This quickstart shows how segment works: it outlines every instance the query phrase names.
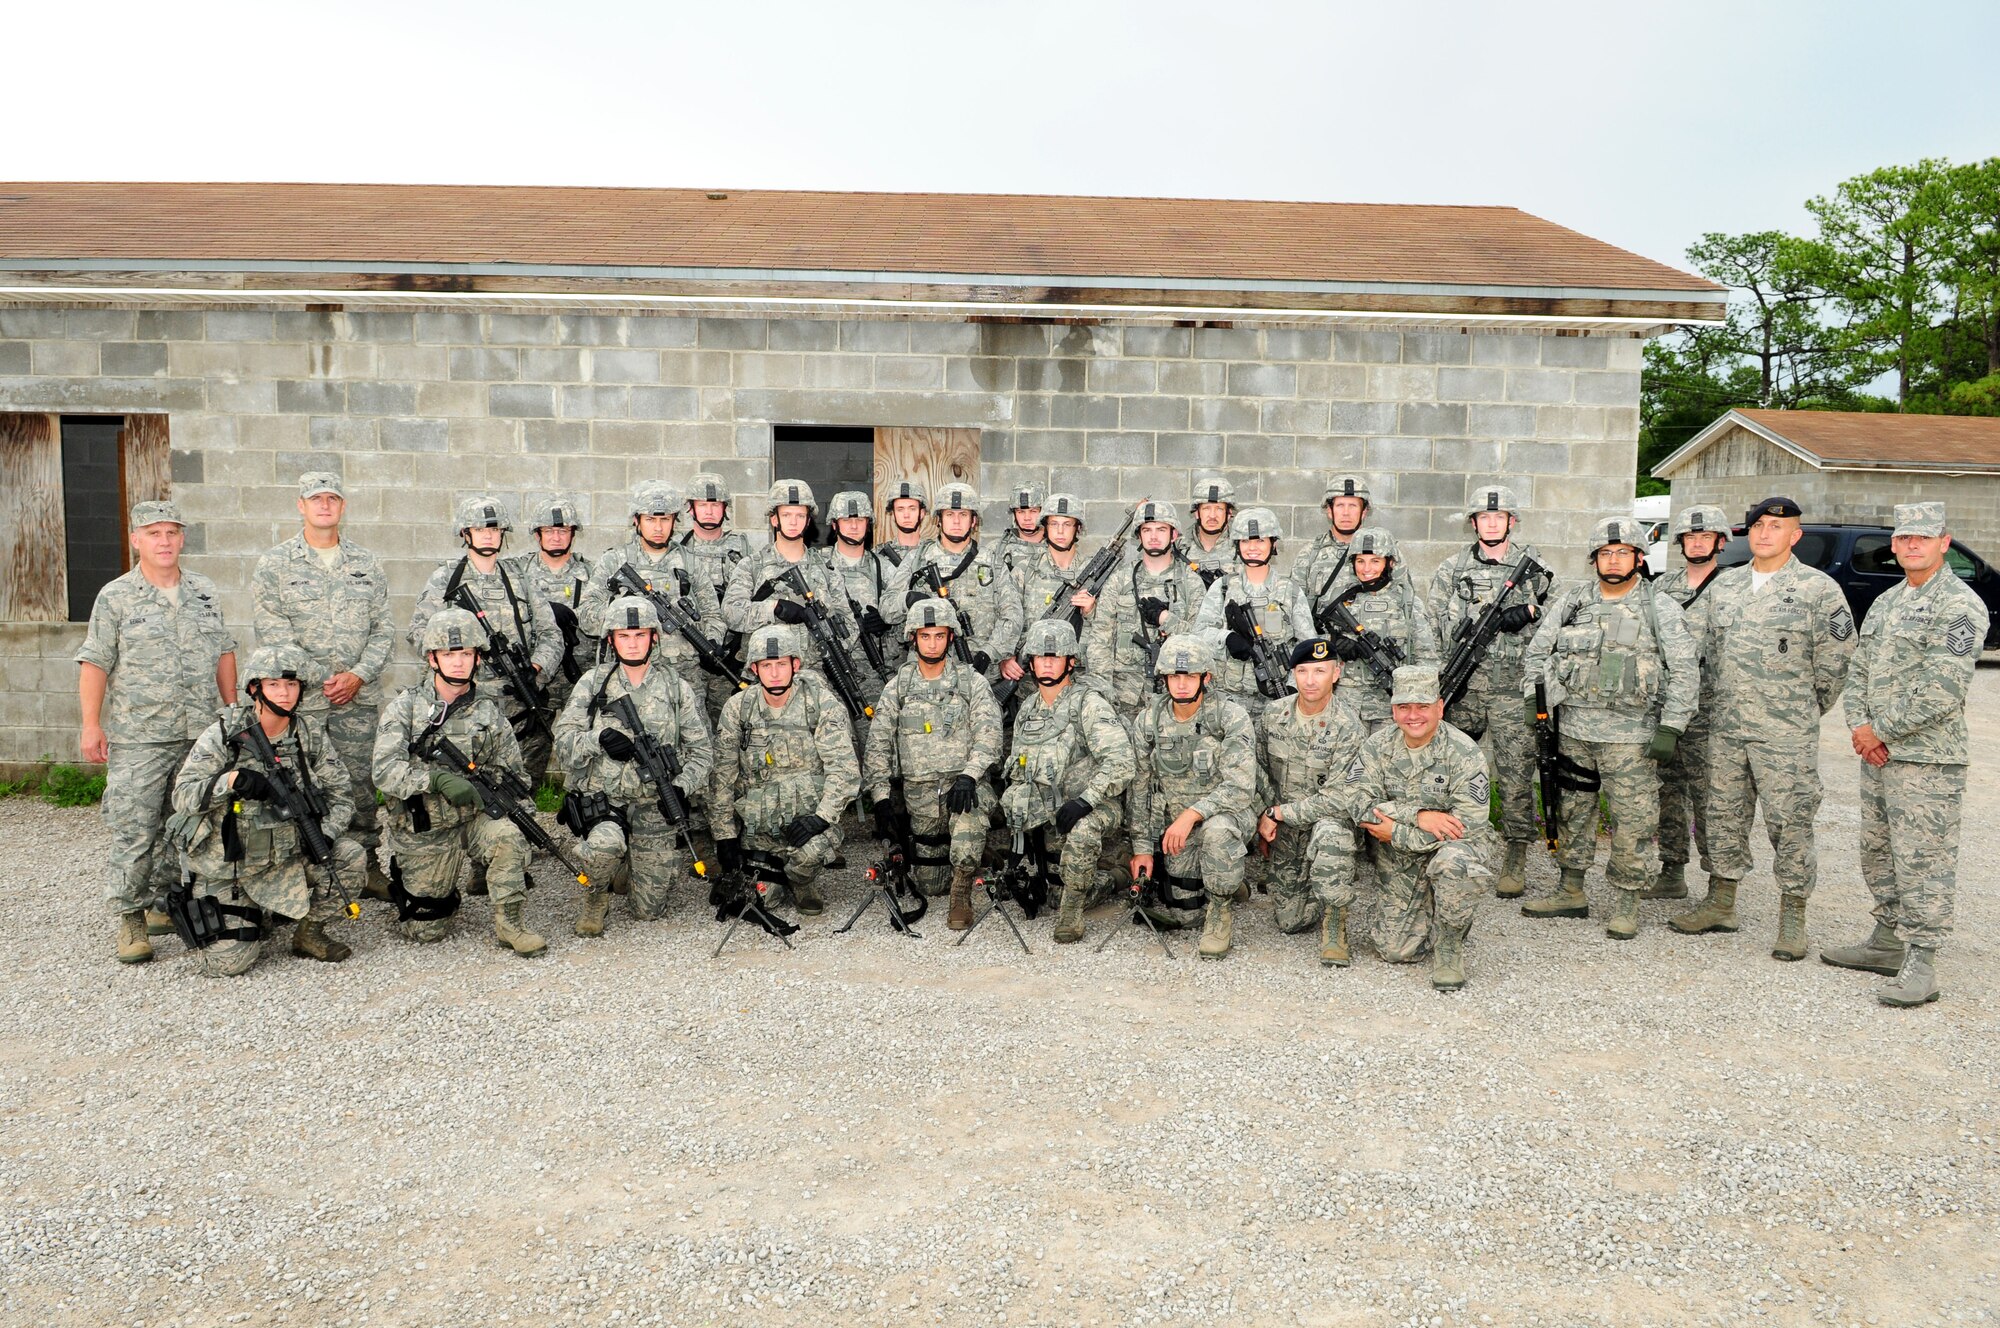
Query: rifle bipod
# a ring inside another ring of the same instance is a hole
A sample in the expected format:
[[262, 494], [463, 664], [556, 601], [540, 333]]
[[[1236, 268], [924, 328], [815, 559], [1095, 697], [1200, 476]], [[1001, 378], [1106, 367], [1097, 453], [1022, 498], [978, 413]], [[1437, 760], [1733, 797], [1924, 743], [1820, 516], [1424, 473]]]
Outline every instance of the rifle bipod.
[[[1142, 924], [1150, 930], [1154, 939], [1158, 941], [1167, 958], [1171, 960], [1176, 958], [1167, 937], [1166, 930], [1159, 925], [1144, 908], [1151, 884], [1150, 877], [1142, 875], [1132, 883], [1129, 892], [1131, 903], [1130, 923], [1135, 926]], [[1094, 949], [1093, 953], [1102, 953], [1113, 939], [1121, 933], [1121, 928], [1114, 926], [1107, 930], [1106, 934]]]
[[[878, 900], [886, 906], [893, 931], [910, 939], [922, 939], [912, 924], [924, 916], [928, 909], [928, 902], [914, 889], [908, 866], [908, 855], [898, 846], [892, 846], [890, 853], [864, 872], [872, 887], [844, 924], [834, 930], [834, 934], [843, 934], [851, 930]], [[907, 914], [896, 898], [899, 892], [911, 893], [916, 898], [916, 908]]]
[[1017, 829], [1014, 833], [1013, 848], [1009, 861], [1000, 872], [990, 877], [983, 875], [975, 879], [974, 885], [983, 889], [989, 901], [954, 943], [955, 947], [963, 946], [986, 919], [997, 912], [1006, 922], [1025, 953], [1032, 955], [1032, 950], [1007, 907], [1010, 896], [1020, 907], [1017, 892], [1021, 887], [1020, 883], [1026, 849], [1024, 832]]
[[767, 883], [760, 878], [746, 884], [739, 883], [735, 892], [719, 906], [718, 918], [729, 916], [730, 922], [710, 958], [718, 958], [739, 927], [747, 919], [769, 934], [777, 937], [787, 950], [795, 949], [789, 935], [799, 930], [799, 925], [779, 918], [766, 907], [764, 900]]

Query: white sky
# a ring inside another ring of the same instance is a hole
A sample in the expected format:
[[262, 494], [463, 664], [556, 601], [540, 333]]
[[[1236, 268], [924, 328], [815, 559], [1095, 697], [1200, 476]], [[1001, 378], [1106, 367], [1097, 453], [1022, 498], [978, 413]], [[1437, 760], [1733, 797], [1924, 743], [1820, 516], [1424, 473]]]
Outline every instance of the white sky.
[[1512, 205], [1670, 263], [1703, 231], [1806, 227], [1801, 201], [1852, 174], [1929, 155], [1969, 161], [2000, 151], [1994, 51], [2000, 50], [2000, 3], [1583, 3], [1096, 3], [1091, 0], [898, 3], [552, 3], [126, 4], [11, 6], [2, 179], [308, 180], [1139, 194]]

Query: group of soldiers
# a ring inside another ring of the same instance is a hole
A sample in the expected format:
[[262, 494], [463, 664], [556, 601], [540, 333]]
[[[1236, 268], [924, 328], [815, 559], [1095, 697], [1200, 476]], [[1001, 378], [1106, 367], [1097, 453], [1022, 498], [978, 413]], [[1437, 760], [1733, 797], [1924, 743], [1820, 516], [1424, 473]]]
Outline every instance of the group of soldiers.
[[[657, 918], [698, 873], [718, 910], [784, 934], [828, 907], [819, 876], [840, 862], [849, 808], [890, 848], [877, 882], [899, 929], [941, 897], [953, 931], [975, 925], [975, 893], [1029, 915], [1053, 902], [1055, 942], [1081, 941], [1088, 909], [1118, 899], [1117, 921], [1198, 930], [1204, 959], [1231, 952], [1235, 909], [1263, 889], [1284, 934], [1317, 932], [1321, 964], [1346, 967], [1359, 888], [1374, 892], [1372, 948], [1389, 963], [1428, 962], [1434, 988], [1460, 988], [1477, 901], [1525, 895], [1530, 843], [1545, 837], [1561, 872], [1555, 892], [1522, 904], [1529, 918], [1584, 918], [1601, 817], [1609, 828], [1610, 938], [1636, 936], [1642, 899], [1685, 899], [1692, 854], [1708, 874], [1707, 896], [1667, 924], [1687, 935], [1734, 931], [1754, 809], [1763, 807], [1781, 899], [1775, 958], [1805, 958], [1821, 718], [1844, 692], [1863, 793], [1862, 872], [1876, 902], [1874, 933], [1821, 959], [1890, 976], [1878, 998], [1905, 1006], [1936, 999], [1935, 958], [1951, 927], [1968, 687], [1987, 626], [1984, 605], [1942, 562], [1949, 540], [1940, 503], [1898, 506], [1892, 547], [1906, 575], [1858, 628], [1835, 582], [1791, 556], [1803, 513], [1789, 498], [1766, 499], [1744, 514], [1749, 563], [1718, 568], [1731, 523], [1717, 507], [1691, 506], [1672, 525], [1682, 565], [1652, 580], [1635, 520], [1598, 521], [1582, 576], [1561, 576], [1521, 534], [1525, 511], [1506, 484], [1475, 489], [1464, 515], [1469, 539], [1419, 590], [1360, 476], [1335, 476], [1323, 493], [1327, 526], [1280, 569], [1281, 522], [1219, 477], [1198, 477], [1184, 505], [1146, 499], [1088, 559], [1079, 497], [1018, 488], [999, 537], [985, 539], [974, 487], [897, 482], [881, 497], [842, 491], [823, 509], [807, 483], [781, 479], [763, 497], [763, 540], [730, 529], [731, 493], [716, 474], [634, 488], [623, 542], [592, 559], [578, 552], [579, 507], [560, 498], [532, 512], [532, 548], [510, 554], [507, 505], [487, 495], [457, 505], [458, 554], [435, 569], [401, 633], [426, 666], [421, 682], [384, 701], [397, 630], [376, 558], [342, 534], [343, 481], [313, 472], [299, 481], [300, 534], [263, 555], [252, 576], [257, 647], [240, 673], [214, 584], [180, 565], [184, 524], [173, 502], [141, 502], [130, 515], [135, 567], [100, 592], [80, 655], [84, 757], [107, 762], [108, 884], [121, 962], [151, 958], [151, 936], [178, 931], [207, 973], [246, 972], [281, 923], [296, 954], [337, 963], [350, 953], [327, 929], [368, 897], [389, 902], [408, 941], [441, 940], [469, 894], [490, 896], [495, 941], [520, 955], [546, 948], [521, 915], [537, 849], [576, 881], [576, 935], [601, 936], [616, 893], [636, 919]], [[560, 777], [566, 846], [535, 819], [532, 794], [546, 770]]]

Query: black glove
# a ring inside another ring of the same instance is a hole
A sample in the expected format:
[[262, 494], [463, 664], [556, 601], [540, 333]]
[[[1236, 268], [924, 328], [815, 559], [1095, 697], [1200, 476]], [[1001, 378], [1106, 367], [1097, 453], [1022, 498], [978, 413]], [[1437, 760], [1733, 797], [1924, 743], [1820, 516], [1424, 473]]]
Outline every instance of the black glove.
[[871, 810], [876, 836], [885, 842], [894, 842], [898, 837], [895, 813], [891, 799], [885, 797], [875, 803]]
[[863, 631], [874, 636], [886, 635], [890, 630], [890, 625], [882, 616], [878, 609], [871, 605], [862, 610], [860, 625]]
[[724, 872], [733, 873], [741, 870], [744, 860], [739, 840], [735, 838], [718, 838], [715, 842], [718, 863]]
[[566, 641], [573, 641], [578, 634], [579, 626], [577, 617], [573, 609], [566, 603], [550, 601], [550, 609], [558, 628]]
[[1517, 604], [1503, 608], [1496, 617], [1496, 626], [1501, 631], [1512, 634], [1517, 634], [1526, 628], [1534, 621], [1535, 613], [1533, 606], [1525, 604]]
[[1162, 617], [1169, 607], [1164, 600], [1149, 596], [1139, 600], [1137, 606], [1143, 624], [1148, 627], [1157, 629], [1161, 623]]
[[703, 670], [715, 676], [727, 678], [729, 675], [722, 661], [725, 657], [722, 645], [716, 642], [708, 642], [711, 652], [711, 657], [703, 657], [697, 654], [697, 661]]
[[1235, 659], [1247, 661], [1253, 657], [1254, 643], [1250, 637], [1236, 631], [1231, 631], [1226, 635], [1225, 642], [1228, 653]]
[[631, 738], [621, 731], [608, 728], [599, 731], [598, 743], [602, 751], [613, 760], [621, 762], [630, 762], [636, 757], [636, 748]]
[[1332, 651], [1336, 657], [1344, 661], [1352, 661], [1362, 659], [1366, 653], [1364, 645], [1358, 637], [1345, 633], [1339, 633], [1331, 636], [1330, 643]]
[[794, 848], [802, 848], [813, 839], [828, 830], [830, 823], [816, 814], [802, 814], [791, 821], [785, 829], [784, 833], [787, 843]]
[[233, 798], [242, 801], [255, 801], [268, 799], [273, 787], [263, 774], [253, 769], [239, 768], [235, 773], [235, 778], [231, 791]]
[[984, 674], [991, 665], [991, 657], [987, 652], [981, 651], [972, 652], [971, 665], [975, 671]]
[[1067, 801], [1058, 809], [1054, 822], [1059, 832], [1066, 835], [1071, 832], [1080, 821], [1093, 811], [1092, 803], [1078, 796]]
[[954, 814], [961, 814], [973, 811], [977, 805], [977, 790], [976, 781], [970, 776], [961, 774], [954, 779], [946, 794], [945, 801], [947, 810]]
[[805, 605], [793, 600], [780, 599], [773, 606], [774, 617], [779, 621], [794, 625], [805, 624], [808, 618], [808, 613]]

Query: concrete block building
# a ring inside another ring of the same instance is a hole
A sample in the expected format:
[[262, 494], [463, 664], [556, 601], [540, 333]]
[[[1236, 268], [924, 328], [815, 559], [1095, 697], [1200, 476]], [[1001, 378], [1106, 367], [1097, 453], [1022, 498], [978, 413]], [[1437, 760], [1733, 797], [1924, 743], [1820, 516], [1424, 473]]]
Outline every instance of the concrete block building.
[[11, 560], [0, 594], [0, 766], [75, 755], [75, 649], [94, 589], [122, 570], [128, 503], [171, 491], [189, 516], [189, 564], [216, 579], [245, 648], [249, 647], [248, 577], [257, 554], [296, 531], [295, 477], [314, 468], [345, 475], [350, 533], [387, 560], [400, 616], [433, 566], [455, 553], [451, 504], [469, 492], [495, 492], [519, 509], [551, 491], [576, 495], [590, 516], [586, 553], [616, 538], [632, 483], [714, 469], [737, 487], [736, 522], [761, 527], [755, 494], [779, 474], [867, 490], [900, 473], [972, 479], [990, 499], [1026, 479], [1080, 493], [1101, 536], [1142, 496], [1185, 498], [1193, 475], [1214, 470], [1281, 515], [1295, 548], [1321, 528], [1320, 489], [1329, 472], [1362, 472], [1420, 579], [1466, 534], [1461, 509], [1468, 488], [1503, 479], [1534, 506], [1529, 537], [1567, 559], [1597, 516], [1630, 509], [1643, 340], [1677, 325], [1720, 318], [1723, 289], [1513, 209], [1134, 199], [663, 190], [168, 184], [0, 184], [0, 544]]

